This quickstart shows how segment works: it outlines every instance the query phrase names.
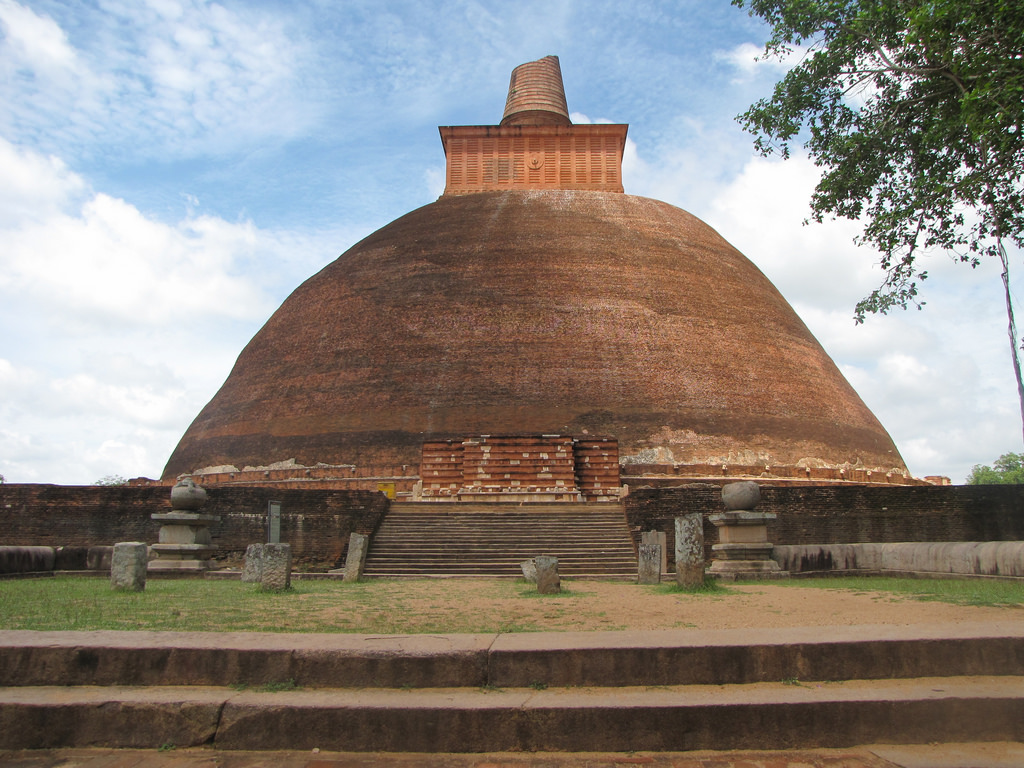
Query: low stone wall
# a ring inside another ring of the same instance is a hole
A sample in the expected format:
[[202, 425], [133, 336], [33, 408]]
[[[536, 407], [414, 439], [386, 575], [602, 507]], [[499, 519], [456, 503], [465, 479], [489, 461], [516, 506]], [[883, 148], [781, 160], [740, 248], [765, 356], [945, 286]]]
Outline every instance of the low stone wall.
[[[776, 545], [919, 542], [1024, 541], [1024, 486], [911, 486], [835, 485], [819, 487], [762, 486], [758, 511], [777, 514], [777, 519], [768, 524], [768, 540]], [[712, 545], [719, 542], [717, 529], [706, 520], [709, 515], [724, 511], [720, 486], [712, 484], [692, 484], [669, 488], [632, 488], [625, 500], [626, 517], [637, 547], [643, 530], [664, 531], [668, 537], [667, 550], [671, 561], [674, 556], [674, 517], [700, 512], [704, 517], [705, 552], [710, 559]]]
[[1007, 542], [873, 543], [810, 545], [775, 545], [771, 556], [785, 572], [796, 573], [865, 571], [903, 573], [929, 573], [1024, 578], [1024, 541]]
[[31, 572], [44, 572], [54, 570], [56, 559], [55, 548], [42, 546], [0, 546], [0, 575]]
[[[282, 503], [281, 541], [291, 544], [295, 564], [305, 569], [324, 570], [342, 565], [351, 532], [373, 535], [390, 503], [384, 494], [372, 491], [309, 490], [251, 487], [209, 488], [207, 505], [203, 511], [222, 517], [210, 528], [217, 559], [241, 559], [248, 544], [267, 541], [267, 506], [270, 499]], [[2, 484], [0, 488], [0, 545], [22, 547], [31, 546], [60, 547], [68, 560], [96, 547], [109, 547], [120, 541], [157, 542], [160, 524], [150, 518], [153, 513], [170, 513], [170, 490], [165, 487], [115, 487]]]

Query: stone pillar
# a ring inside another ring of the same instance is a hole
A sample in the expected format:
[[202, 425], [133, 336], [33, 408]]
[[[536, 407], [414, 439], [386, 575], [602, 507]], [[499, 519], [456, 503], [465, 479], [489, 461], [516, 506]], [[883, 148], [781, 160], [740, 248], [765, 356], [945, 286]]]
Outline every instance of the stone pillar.
[[536, 584], [537, 582], [537, 566], [535, 557], [524, 561], [520, 565], [523, 576], [528, 582]]
[[687, 588], [695, 588], [703, 585], [705, 565], [704, 550], [703, 519], [701, 513], [695, 513], [675, 518], [675, 563], [676, 581], [679, 586]]
[[652, 530], [641, 533], [641, 544], [656, 544], [661, 546], [661, 573], [665, 574], [668, 570], [667, 567], [667, 534], [663, 531]]
[[353, 532], [350, 537], [343, 579], [344, 582], [357, 582], [362, 578], [367, 554], [369, 540], [367, 536]]
[[121, 542], [114, 545], [111, 560], [111, 571], [110, 580], [111, 588], [118, 591], [141, 591], [145, 590], [148, 560], [148, 548], [146, 544], [141, 542]]
[[290, 588], [291, 565], [290, 544], [265, 544], [261, 578], [261, 587], [268, 591], [283, 591]]
[[638, 584], [660, 584], [662, 568], [662, 548], [660, 544], [641, 544], [639, 548], [638, 567]]
[[775, 514], [753, 511], [760, 500], [760, 488], [753, 480], [727, 484], [722, 490], [722, 498], [726, 512], [709, 516], [710, 521], [718, 528], [719, 543], [712, 546], [713, 558], [710, 573], [717, 578], [731, 580], [742, 578], [768, 578], [788, 576], [771, 557], [772, 546], [767, 537], [767, 523], [777, 518]]
[[248, 545], [245, 555], [243, 568], [241, 576], [241, 581], [247, 583], [261, 583], [262, 578], [264, 551], [264, 544], [259, 543]]
[[537, 591], [542, 594], [556, 594], [560, 592], [560, 580], [558, 570], [558, 561], [556, 557], [550, 556], [537, 556], [536, 561], [537, 583]]
[[191, 478], [184, 478], [171, 489], [171, 500], [172, 512], [151, 514], [152, 519], [161, 523], [158, 541], [152, 548], [157, 556], [149, 567], [152, 572], [201, 572], [214, 568], [215, 564], [210, 558], [215, 549], [212, 544], [209, 527], [211, 523], [220, 521], [219, 516], [200, 513], [207, 499], [206, 491], [194, 483]]

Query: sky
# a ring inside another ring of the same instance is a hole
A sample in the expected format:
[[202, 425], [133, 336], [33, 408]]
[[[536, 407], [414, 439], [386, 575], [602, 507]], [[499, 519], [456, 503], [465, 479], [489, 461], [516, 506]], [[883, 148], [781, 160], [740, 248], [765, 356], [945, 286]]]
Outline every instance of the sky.
[[[550, 54], [559, 56], [573, 121], [629, 123], [623, 170], [626, 193], [665, 200], [705, 220], [756, 264], [778, 287], [889, 432], [914, 476], [943, 475], [962, 483], [972, 467], [1022, 449], [1020, 409], [1012, 372], [999, 270], [994, 262], [973, 270], [940, 253], [928, 254], [923, 308], [853, 323], [854, 304], [882, 282], [876, 254], [853, 243], [860, 224], [846, 220], [804, 225], [818, 170], [801, 152], [788, 160], [760, 157], [734, 117], [770, 91], [786, 64], [758, 59], [767, 28], [726, 1], [438, 0], [84, 0], [0, 0], [0, 472], [8, 482], [88, 484], [109, 476], [156, 478], [183, 432], [224, 381], [242, 348], [295, 288], [367, 234], [442, 194], [445, 161], [436, 126], [496, 124], [501, 118], [512, 68]], [[1011, 253], [1014, 268], [1024, 274], [1020, 252]]]

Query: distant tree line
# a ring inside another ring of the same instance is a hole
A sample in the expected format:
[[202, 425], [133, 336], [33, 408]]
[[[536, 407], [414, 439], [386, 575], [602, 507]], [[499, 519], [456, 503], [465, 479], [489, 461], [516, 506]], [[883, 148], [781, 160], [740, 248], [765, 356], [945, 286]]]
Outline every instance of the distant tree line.
[[994, 466], [982, 465], [975, 465], [968, 476], [966, 482], [971, 485], [994, 484], [1024, 484], [1024, 454], [1012, 453], [1007, 453], [1002, 455], [994, 462]]

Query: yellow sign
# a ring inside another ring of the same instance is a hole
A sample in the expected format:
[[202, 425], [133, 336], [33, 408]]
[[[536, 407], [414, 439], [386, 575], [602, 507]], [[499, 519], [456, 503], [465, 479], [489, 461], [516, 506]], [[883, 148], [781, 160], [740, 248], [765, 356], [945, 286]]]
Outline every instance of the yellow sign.
[[379, 482], [377, 485], [377, 490], [385, 494], [389, 500], [394, 500], [396, 497], [396, 490], [394, 482]]

